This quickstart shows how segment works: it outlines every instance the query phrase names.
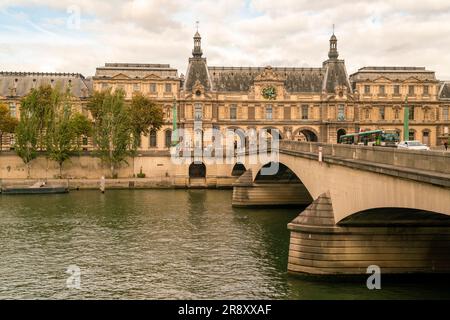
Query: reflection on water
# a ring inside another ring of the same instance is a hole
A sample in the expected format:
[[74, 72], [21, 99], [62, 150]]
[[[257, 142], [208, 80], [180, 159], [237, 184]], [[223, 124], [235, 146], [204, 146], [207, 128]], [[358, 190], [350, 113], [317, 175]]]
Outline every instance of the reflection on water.
[[[286, 224], [300, 212], [302, 208], [266, 209], [239, 209], [231, 207], [231, 192], [210, 190], [123, 190], [104, 193], [93, 191], [79, 191], [66, 195], [26, 196], [0, 196], [0, 298], [59, 298], [184, 299], [254, 299], [258, 298], [295, 299], [450, 298], [450, 291], [444, 282], [424, 282], [382, 283], [382, 291], [368, 291], [364, 282], [324, 281], [288, 276], [286, 272], [289, 238]], [[68, 265], [78, 265], [81, 270], [81, 286], [79, 290], [66, 288]]]

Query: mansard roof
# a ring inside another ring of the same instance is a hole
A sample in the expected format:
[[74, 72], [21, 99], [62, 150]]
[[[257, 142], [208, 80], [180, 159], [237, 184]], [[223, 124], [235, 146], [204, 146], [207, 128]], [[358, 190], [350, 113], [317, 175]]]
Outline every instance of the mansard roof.
[[212, 88], [210, 76], [208, 70], [206, 63], [206, 58], [196, 57], [189, 59], [189, 63], [184, 84], [184, 90], [189, 91], [193, 91], [193, 88], [198, 84], [202, 85], [204, 89], [208, 91]]
[[441, 99], [450, 100], [450, 82], [443, 82], [441, 85], [439, 93], [439, 98]]
[[[211, 78], [213, 90], [218, 91], [248, 91], [253, 84], [257, 76], [264, 72], [265, 67], [208, 67], [209, 74]], [[288, 92], [311, 92], [320, 93], [322, 89], [323, 80], [325, 73], [325, 68], [305, 68], [283, 67], [273, 67], [272, 70], [280, 79], [283, 79], [285, 87]]]
[[148, 77], [150, 75], [155, 75], [161, 78], [166, 79], [168, 78], [173, 79], [178, 79], [177, 69], [171, 68], [169, 64], [147, 64], [125, 63], [106, 63], [104, 67], [97, 67], [95, 77], [96, 80], [104, 78], [105, 79], [110, 79], [120, 74], [132, 79], [140, 78], [139, 79]]
[[348, 90], [348, 92], [352, 92], [352, 90], [347, 73], [344, 61], [335, 59], [330, 59], [324, 62], [324, 66], [326, 69], [326, 73], [323, 82], [323, 91], [330, 93], [334, 93], [337, 86], [346, 87]]
[[82, 98], [88, 97], [92, 88], [92, 78], [86, 78], [82, 75], [77, 73], [49, 73], [27, 72], [0, 72], [0, 96], [8, 97], [12, 96], [17, 97], [22, 97], [28, 94], [32, 88], [37, 88], [44, 85], [59, 85], [62, 90], [70, 86], [71, 92], [75, 97]]
[[404, 81], [409, 79], [414, 78], [420, 81], [436, 81], [435, 73], [434, 71], [426, 70], [425, 67], [398, 67], [386, 66], [376, 67], [370, 66], [372, 67], [365, 67], [361, 68], [350, 76], [351, 82], [368, 81], [374, 81], [382, 76], [392, 81]]

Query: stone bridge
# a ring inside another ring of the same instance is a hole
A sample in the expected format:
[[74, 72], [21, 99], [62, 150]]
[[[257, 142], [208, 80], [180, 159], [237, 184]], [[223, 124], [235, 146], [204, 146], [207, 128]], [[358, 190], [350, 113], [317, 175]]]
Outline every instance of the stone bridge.
[[233, 206], [277, 204], [294, 204], [307, 206], [305, 210], [288, 225], [291, 235], [288, 271], [295, 273], [324, 274], [364, 274], [370, 265], [378, 265], [384, 273], [450, 272], [450, 154], [441, 152], [401, 150], [391, 148], [280, 141], [279, 152], [272, 155], [273, 160], [286, 174], [280, 179], [271, 179], [261, 174], [262, 163], [250, 155], [242, 161], [247, 170], [234, 184]]

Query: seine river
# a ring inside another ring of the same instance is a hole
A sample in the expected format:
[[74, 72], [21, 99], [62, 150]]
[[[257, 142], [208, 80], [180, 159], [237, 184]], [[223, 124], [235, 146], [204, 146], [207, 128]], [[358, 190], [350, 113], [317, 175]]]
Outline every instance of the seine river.
[[[290, 276], [286, 273], [289, 237], [286, 225], [300, 212], [301, 208], [267, 209], [237, 209], [231, 207], [231, 191], [201, 190], [121, 190], [102, 193], [95, 191], [74, 191], [67, 195], [29, 196], [0, 196], [0, 299], [79, 299], [289, 299], [401, 299], [450, 298], [448, 283], [441, 281], [422, 281], [382, 282], [382, 290], [367, 290], [365, 280], [354, 282], [315, 280]], [[70, 267], [81, 272], [79, 289], [74, 288], [73, 276], [65, 272]]]

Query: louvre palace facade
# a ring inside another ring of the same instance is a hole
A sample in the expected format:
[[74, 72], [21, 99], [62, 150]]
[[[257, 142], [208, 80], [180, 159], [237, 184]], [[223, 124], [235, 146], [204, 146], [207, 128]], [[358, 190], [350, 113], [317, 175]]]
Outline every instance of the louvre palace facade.
[[[341, 135], [366, 130], [376, 129], [395, 130], [403, 137], [403, 113], [406, 97], [408, 97], [410, 139], [419, 140], [430, 146], [441, 146], [449, 137], [450, 82], [437, 80], [434, 72], [421, 67], [363, 67], [353, 74], [348, 75], [344, 60], [339, 59], [336, 35], [330, 37], [328, 57], [321, 66], [314, 68], [280, 67], [233, 67], [209, 66], [203, 54], [200, 33], [194, 35], [194, 47], [184, 76], [167, 64], [143, 64], [109, 63], [97, 68], [94, 77], [85, 77], [80, 74], [58, 73], [0, 72], [0, 101], [8, 106], [12, 115], [20, 117], [20, 101], [31, 89], [44, 84], [55, 85], [59, 82], [62, 88], [70, 87], [78, 109], [87, 115], [86, 102], [94, 90], [123, 89], [126, 94], [126, 100], [130, 100], [135, 92], [142, 92], [160, 105], [164, 109], [165, 125], [159, 130], [141, 138], [141, 150], [164, 150], [171, 146], [174, 110], [176, 127], [192, 134], [194, 138], [199, 131], [202, 137], [194, 143], [205, 146], [212, 142], [202, 136], [207, 129], [216, 129], [222, 132], [241, 130], [245, 132], [251, 129], [266, 129], [271, 133], [275, 132], [283, 139], [336, 143]], [[13, 135], [3, 135], [3, 149], [8, 149], [14, 142]], [[83, 142], [85, 150], [92, 149], [92, 141], [86, 137]]]

